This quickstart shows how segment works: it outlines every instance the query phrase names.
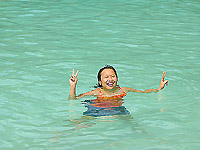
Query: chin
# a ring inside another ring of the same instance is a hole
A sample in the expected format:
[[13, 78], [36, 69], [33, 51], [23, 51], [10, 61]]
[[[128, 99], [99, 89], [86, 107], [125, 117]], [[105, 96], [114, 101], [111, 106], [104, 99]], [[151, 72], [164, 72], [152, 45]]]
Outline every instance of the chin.
[[111, 87], [109, 86], [108, 86], [105, 88], [112, 90], [110, 89], [114, 89], [116, 86], [116, 85]]

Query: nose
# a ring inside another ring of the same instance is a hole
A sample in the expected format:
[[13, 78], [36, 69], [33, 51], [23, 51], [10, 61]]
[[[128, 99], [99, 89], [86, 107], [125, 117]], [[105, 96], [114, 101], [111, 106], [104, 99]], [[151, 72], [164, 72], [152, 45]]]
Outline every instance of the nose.
[[109, 80], [112, 80], [114, 78], [111, 76], [109, 76]]

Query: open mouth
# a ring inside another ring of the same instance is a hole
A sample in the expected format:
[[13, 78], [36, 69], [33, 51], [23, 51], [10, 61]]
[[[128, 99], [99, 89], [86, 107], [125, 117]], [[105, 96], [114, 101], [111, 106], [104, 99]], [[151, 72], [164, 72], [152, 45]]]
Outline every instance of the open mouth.
[[115, 82], [109, 82], [106, 84], [110, 87], [113, 87]]

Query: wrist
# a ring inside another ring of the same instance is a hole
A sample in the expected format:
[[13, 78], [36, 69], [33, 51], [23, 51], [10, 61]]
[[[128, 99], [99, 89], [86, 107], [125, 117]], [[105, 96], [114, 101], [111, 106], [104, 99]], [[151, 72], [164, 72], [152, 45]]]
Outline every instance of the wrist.
[[76, 87], [76, 85], [70, 85], [70, 89], [75, 89]]
[[76, 86], [70, 86], [70, 95], [76, 95]]

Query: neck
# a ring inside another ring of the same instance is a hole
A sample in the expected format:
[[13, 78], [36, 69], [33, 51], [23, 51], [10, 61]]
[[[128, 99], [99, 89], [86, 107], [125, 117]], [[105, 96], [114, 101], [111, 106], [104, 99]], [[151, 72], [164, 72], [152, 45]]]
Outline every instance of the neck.
[[113, 87], [115, 88], [109, 89], [103, 88], [104, 91], [110, 93], [108, 92], [113, 92], [117, 90], [117, 87]]

